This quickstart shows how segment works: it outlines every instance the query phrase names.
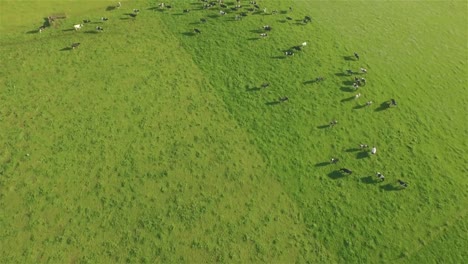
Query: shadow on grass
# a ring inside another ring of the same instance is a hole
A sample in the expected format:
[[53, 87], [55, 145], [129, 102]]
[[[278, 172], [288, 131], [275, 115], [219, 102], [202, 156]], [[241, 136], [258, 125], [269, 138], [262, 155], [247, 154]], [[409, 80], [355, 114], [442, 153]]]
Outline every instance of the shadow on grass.
[[342, 102], [347, 102], [351, 101], [355, 99], [355, 96], [350, 96], [352, 97], [345, 98], [339, 101]]
[[162, 9], [158, 7], [151, 7], [146, 10], [151, 10], [155, 11], [164, 12], [164, 9]]
[[348, 81], [343, 81], [342, 84], [345, 85], [352, 85], [355, 83], [353, 81], [347, 80]]
[[211, 14], [206, 16], [213, 19], [219, 18], [219, 15]]
[[357, 105], [352, 108], [356, 110], [361, 109], [366, 107], [365, 103], [364, 105]]
[[256, 30], [249, 30], [249, 32], [254, 33], [261, 34], [259, 33], [264, 33], [264, 31], [259, 29], [254, 29]]
[[281, 23], [285, 23], [288, 21], [283, 19], [281, 20], [277, 20], [277, 22]]
[[186, 13], [176, 13], [172, 14], [172, 16], [181, 16], [185, 14]]
[[346, 92], [354, 92], [355, 90], [353, 88], [349, 87], [340, 87], [340, 90]]
[[73, 49], [70, 47], [66, 47], [59, 50], [62, 51], [69, 51]]
[[255, 41], [261, 39], [259, 38], [248, 38], [247, 40], [251, 41]]
[[27, 31], [26, 34], [32, 34], [39, 33], [39, 31], [37, 30], [30, 30], [32, 31]]
[[247, 87], [246, 90], [248, 92], [252, 92], [262, 90], [258, 87], [253, 87], [251, 88]]
[[348, 77], [351, 75], [341, 72], [339, 73], [335, 73], [335, 76], [342, 77]]
[[92, 30], [87, 30], [89, 31], [84, 31], [84, 33], [89, 34], [98, 34], [99, 32]]
[[315, 164], [315, 167], [323, 167], [331, 164], [329, 163], [331, 162], [323, 162]]
[[277, 59], [284, 59], [287, 57], [285, 56], [274, 56], [270, 58]]
[[362, 149], [356, 148], [351, 148], [344, 151], [349, 152], [355, 152], [360, 150]]
[[187, 36], [194, 36], [197, 35], [193, 32], [183, 32], [182, 35]]
[[356, 158], [359, 159], [367, 158], [369, 157], [369, 153], [367, 151], [363, 151], [361, 152], [360, 152], [356, 154]]
[[402, 190], [402, 189], [395, 186], [389, 183], [390, 184], [388, 184], [381, 186], [380, 185], [380, 189], [387, 191], [398, 191]]
[[384, 102], [382, 103], [381, 103], [379, 107], [374, 110], [374, 111], [378, 112], [383, 111], [390, 108], [388, 102]]
[[323, 129], [328, 128], [331, 126], [329, 125], [320, 125], [322, 126], [317, 126], [318, 129]]
[[116, 6], [108, 6], [106, 9], [106, 11], [111, 11], [116, 9]]
[[356, 58], [353, 56], [343, 56], [343, 59], [346, 61], [356, 61]]
[[74, 29], [65, 29], [61, 31], [65, 32], [67, 32], [76, 31]]
[[339, 171], [337, 170], [334, 171], [328, 174], [328, 178], [329, 176], [332, 179], [336, 179], [334, 180], [338, 179], [343, 178], [345, 175]]
[[362, 177], [361, 180], [361, 182], [368, 184], [374, 184], [378, 182], [371, 176], [365, 176], [367, 177]]
[[203, 23], [200, 22], [193, 22], [189, 23], [189, 25], [199, 25]]
[[280, 104], [280, 101], [273, 101], [265, 103], [267, 105], [271, 106]]

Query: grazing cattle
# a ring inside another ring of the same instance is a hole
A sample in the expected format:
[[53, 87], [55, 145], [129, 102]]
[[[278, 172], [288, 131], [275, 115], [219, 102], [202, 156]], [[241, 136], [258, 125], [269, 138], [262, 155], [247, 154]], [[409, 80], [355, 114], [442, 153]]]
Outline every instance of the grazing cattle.
[[248, 15], [246, 12], [242, 12], [241, 11], [240, 16], [245, 17]]
[[264, 83], [260, 86], [263, 88], [266, 88], [270, 86], [270, 83]]
[[366, 79], [365, 78], [361, 78], [360, 81], [361, 82], [362, 82], [364, 86], [366, 83]]
[[371, 154], [375, 155], [377, 151], [376, 147], [374, 146], [371, 150]]
[[132, 18], [136, 18], [138, 14], [139, 13], [133, 13], [129, 14]]
[[331, 158], [330, 163], [335, 164], [340, 160], [337, 158]]
[[273, 10], [272, 13], [272, 15], [275, 15], [279, 12], [277, 10]]
[[295, 50], [297, 51], [301, 51], [302, 50], [302, 46], [295, 46], [291, 48]]
[[268, 36], [267, 33], [261, 33], [260, 36], [263, 37], [267, 37]]
[[368, 148], [368, 145], [366, 144], [360, 144], [360, 146], [359, 144], [360, 148]]
[[183, 13], [189, 13], [190, 11], [190, 9], [185, 9], [184, 8]]
[[288, 17], [285, 18], [288, 20], [292, 20], [292, 18], [288, 16]]
[[287, 56], [292, 56], [295, 54], [291, 51], [286, 51], [285, 54]]
[[383, 175], [379, 172], [377, 172], [376, 175], [376, 177], [382, 181], [386, 180], [385, 179], [384, 175]]
[[324, 81], [324, 77], [320, 76], [316, 78], [315, 81], [318, 82]]
[[44, 31], [46, 27], [44, 26], [40, 26], [38, 29], [39, 33], [42, 33], [43, 29]]
[[265, 25], [264, 27], [263, 25], [263, 29], [267, 31], [271, 31], [271, 27], [269, 25]]
[[168, 9], [171, 9], [173, 7], [170, 5], [166, 5], [167, 10]]
[[307, 44], [307, 42], [304, 42], [301, 44], [304, 48]]
[[250, 4], [256, 5], [256, 1], [250, 1]]
[[337, 123], [337, 120], [332, 120], [329, 124], [330, 127], [334, 127]]
[[368, 106], [372, 105], [373, 102], [372, 101], [368, 101], [367, 103], [366, 101], [366, 106]]
[[265, 13], [267, 13], [267, 8], [264, 8], [263, 11]]
[[348, 69], [345, 71], [350, 75], [352, 75], [354, 72], [352, 70]]
[[103, 28], [101, 26], [97, 26], [96, 29], [98, 31], [103, 31]]
[[82, 23], [90, 23], [92, 21], [87, 19], [82, 21], [84, 22]]
[[223, 8], [227, 8], [227, 5], [223, 4], [220, 4], [220, 7]]
[[204, 18], [201, 18], [200, 21], [201, 23], [205, 23], [208, 21]]
[[304, 24], [305, 23], [311, 22], [311, 17], [309, 16], [305, 16], [303, 20]]
[[135, 13], [139, 13], [141, 11], [138, 9], [133, 9], [134, 14]]
[[257, 9], [260, 9], [259, 5], [254, 4], [256, 5], [253, 6]]
[[199, 34], [201, 34], [201, 31], [199, 29], [195, 28], [194, 31], [194, 33]]
[[118, 2], [117, 4], [117, 8], [120, 8], [121, 6], [121, 2]]
[[73, 26], [75, 27], [74, 28], [76, 31], [81, 29], [83, 26], [83, 24], [77, 24]]
[[352, 174], [352, 171], [346, 168], [342, 168], [338, 171], [348, 174]]
[[391, 99], [390, 102], [390, 106], [397, 106], [397, 104], [395, 100], [396, 99]]
[[367, 69], [363, 68], [360, 68], [361, 72], [363, 73], [367, 73]]
[[287, 97], [281, 97], [277, 100], [279, 100], [279, 102], [284, 102], [289, 100], [289, 98]]
[[161, 3], [157, 6], [160, 8], [164, 8], [165, 6], [165, 4], [163, 3]]
[[357, 60], [359, 60], [359, 56], [358, 53], [354, 52], [354, 55]]
[[101, 20], [104, 21], [108, 21], [108, 18], [106, 17], [101, 17]]
[[226, 15], [226, 12], [225, 12], [221, 10], [220, 11], [220, 15]]
[[290, 12], [294, 10], [293, 9], [292, 7], [289, 7], [289, 10]]
[[401, 187], [406, 188], [408, 187], [408, 184], [404, 182], [399, 179], [397, 181], [400, 185]]
[[359, 86], [356, 82], [352, 84], [354, 85], [353, 86], [356, 91], [359, 87]]
[[72, 46], [72, 49], [78, 48], [80, 44], [81, 43], [72, 43], [71, 48]]
[[359, 93], [355, 95], [355, 99], [357, 99], [361, 97], [361, 93]]

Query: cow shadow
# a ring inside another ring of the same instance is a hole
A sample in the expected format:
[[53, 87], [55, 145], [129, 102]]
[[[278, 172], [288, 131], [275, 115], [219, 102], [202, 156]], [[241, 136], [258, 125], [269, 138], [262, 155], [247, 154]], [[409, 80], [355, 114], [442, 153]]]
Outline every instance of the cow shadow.
[[176, 13], [172, 14], [172, 16], [181, 16], [186, 14], [184, 13]]
[[352, 88], [343, 86], [344, 87], [340, 87], [340, 90], [346, 92], [352, 92], [356, 91]]
[[189, 25], [199, 25], [203, 23], [200, 22], [193, 22], [189, 23]]
[[277, 22], [281, 23], [285, 23], [288, 21], [284, 19], [280, 19], [282, 20], [277, 20]]
[[317, 82], [316, 80], [310, 80], [303, 82], [304, 85], [313, 84]]
[[338, 179], [342, 178], [346, 175], [337, 170], [334, 171], [328, 174], [328, 177], [335, 180]]
[[248, 38], [247, 40], [251, 41], [255, 41], [261, 39], [259, 38]]
[[339, 73], [335, 73], [335, 76], [342, 77], [347, 77], [351, 75], [341, 72]]
[[331, 126], [329, 125], [320, 125], [322, 126], [317, 126], [318, 129], [323, 129], [328, 128]]
[[356, 148], [350, 148], [344, 151], [349, 152], [355, 152], [360, 150], [362, 149]]
[[361, 180], [361, 182], [368, 184], [374, 184], [378, 182], [371, 176], [365, 176], [367, 177], [362, 177]]
[[287, 11], [286, 10], [282, 10], [278, 12], [280, 13], [278, 14], [284, 14], [282, 15], [287, 14]]
[[164, 12], [165, 9], [162, 9], [158, 7], [151, 7], [146, 10], [149, 10], [161, 12]]
[[210, 14], [206, 16], [213, 19], [219, 18], [219, 15], [214, 14]]
[[355, 99], [355, 96], [350, 96], [352, 97], [345, 98], [339, 101], [342, 102], [347, 102], [351, 101]]
[[384, 102], [382, 103], [381, 103], [379, 107], [374, 110], [374, 111], [378, 112], [383, 111], [390, 108], [388, 102]]
[[31, 31], [27, 31], [26, 34], [34, 34], [40, 32], [37, 30], [29, 30]]
[[261, 90], [259, 87], [251, 87], [253, 88], [246, 87], [246, 91], [249, 92], [253, 92]]
[[131, 18], [127, 17], [123, 17], [125, 18], [120, 18], [120, 20], [129, 20]]
[[356, 60], [354, 56], [343, 56], [343, 59], [346, 61], [355, 61]]
[[183, 32], [182, 35], [187, 36], [194, 36], [197, 35], [193, 32]]
[[116, 6], [107, 6], [106, 11], [112, 11], [116, 9]]
[[323, 167], [331, 164], [329, 163], [331, 162], [319, 162], [321, 163], [317, 163], [316, 162], [315, 167]]
[[69, 51], [73, 49], [70, 47], [66, 47], [59, 50], [60, 51]]
[[367, 158], [369, 157], [369, 153], [367, 151], [363, 151], [356, 154], [356, 156], [357, 159], [362, 159]]
[[50, 26], [50, 22], [48, 17], [45, 17], [43, 18], [44, 22], [43, 20], [43, 26], [45, 27], [49, 27]]
[[387, 191], [398, 191], [402, 190], [402, 189], [395, 186], [389, 183], [390, 184], [387, 184], [380, 186], [380, 189]]
[[89, 34], [98, 34], [99, 32], [92, 30], [87, 30], [89, 31], [84, 31], [84, 33]]
[[266, 102], [265, 104], [269, 106], [271, 106], [280, 104], [280, 101], [272, 101], [270, 102]]
[[365, 103], [364, 105], [357, 105], [352, 108], [356, 110], [361, 109], [366, 107]]
[[352, 85], [355, 83], [353, 81], [347, 80], [345, 81], [343, 81], [342, 84], [345, 85]]
[[264, 31], [260, 29], [256, 29], [254, 30], [249, 30], [249, 32], [254, 33], [255, 33], [259, 34], [264, 32]]
[[66, 29], [62, 30], [62, 32], [67, 32], [76, 31], [73, 29]]
[[274, 56], [270, 58], [277, 59], [284, 59], [287, 57], [285, 56]]

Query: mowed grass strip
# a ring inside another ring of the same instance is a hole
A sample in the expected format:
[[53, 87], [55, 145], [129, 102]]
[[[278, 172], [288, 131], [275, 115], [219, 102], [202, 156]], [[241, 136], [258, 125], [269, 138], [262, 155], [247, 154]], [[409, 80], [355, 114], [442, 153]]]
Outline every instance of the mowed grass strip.
[[[1, 262], [212, 262], [217, 261], [262, 262], [298, 260], [329, 261], [334, 259], [323, 246], [311, 240], [296, 205], [273, 178], [266, 162], [251, 142], [252, 138], [227, 112], [215, 89], [155, 13], [141, 13], [135, 21], [125, 19], [133, 6], [105, 13], [105, 5], [92, 10], [83, 4], [83, 10], [76, 7], [59, 27], [50, 29], [38, 35], [12, 34], [0, 47], [2, 64], [1, 125], [1, 218]], [[68, 31], [76, 20], [100, 18], [104, 12], [108, 19], [101, 34], [90, 33], [94, 28], [86, 25], [80, 32]], [[41, 6], [44, 14], [54, 5], [53, 1]], [[69, 50], [69, 44], [80, 41], [80, 48]], [[32, 15], [38, 10], [23, 9]]]
[[[279, 15], [250, 14], [240, 21], [234, 21], [235, 11], [221, 17], [217, 8], [208, 11], [194, 8], [190, 14], [181, 13], [189, 4], [160, 14], [168, 27], [179, 36], [184, 48], [188, 50], [222, 97], [231, 113], [250, 133], [277, 178], [302, 210], [301, 217], [313, 236], [344, 261], [379, 261], [404, 260], [422, 253], [427, 242], [440, 237], [444, 225], [454, 219], [466, 219], [466, 167], [466, 121], [465, 112], [467, 61], [465, 2], [387, 2], [371, 4], [364, 2], [313, 2], [271, 1], [258, 3], [269, 10], [280, 10]], [[368, 68], [368, 74], [358, 76], [367, 78], [368, 84], [355, 93], [351, 88], [352, 77], [346, 75], [347, 68], [358, 72], [360, 67]], [[452, 249], [448, 246], [438, 251], [441, 259], [461, 259], [462, 254], [452, 254]], [[283, 52], [307, 40], [308, 45], [294, 56], [286, 58]], [[358, 148], [360, 143], [378, 146], [376, 157]], [[403, 179], [411, 184], [406, 191], [398, 191], [396, 179]], [[353, 175], [343, 178], [337, 171], [341, 166], [353, 169]], [[259, 37], [264, 24], [273, 28], [266, 38]], [[400, 104], [394, 109], [386, 109], [385, 105], [392, 97]], [[374, 175], [379, 170], [387, 176], [385, 182], [379, 184]], [[313, 16], [313, 24], [303, 25], [300, 20], [306, 15]], [[332, 156], [342, 160], [335, 166], [326, 164]], [[281, 96], [289, 96], [289, 102], [274, 104]], [[465, 244], [460, 236], [454, 236], [456, 246]], [[339, 124], [330, 130], [327, 125], [334, 118]], [[312, 82], [318, 75], [326, 78], [321, 84]], [[271, 85], [263, 91], [259, 85], [268, 81]], [[356, 51], [362, 56], [358, 62], [351, 55]], [[190, 34], [194, 27], [202, 31], [200, 35]], [[363, 95], [358, 101], [353, 99], [358, 91]], [[373, 101], [373, 106], [365, 107], [366, 101]], [[207, 18], [207, 23], [200, 23], [200, 18]]]

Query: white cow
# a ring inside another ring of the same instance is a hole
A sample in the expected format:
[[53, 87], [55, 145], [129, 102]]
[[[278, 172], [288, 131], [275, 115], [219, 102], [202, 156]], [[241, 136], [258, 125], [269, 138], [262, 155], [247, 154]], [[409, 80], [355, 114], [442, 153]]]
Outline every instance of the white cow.
[[371, 154], [375, 155], [377, 151], [376, 147], [374, 146], [371, 150]]
[[75, 25], [74, 26], [75, 31], [76, 30], [80, 30], [83, 26], [83, 24], [77, 24]]
[[302, 46], [306, 46], [307, 44], [307, 42], [303, 42], [302, 45]]

